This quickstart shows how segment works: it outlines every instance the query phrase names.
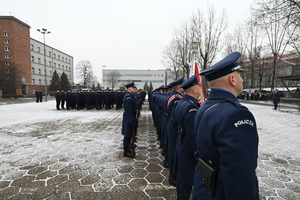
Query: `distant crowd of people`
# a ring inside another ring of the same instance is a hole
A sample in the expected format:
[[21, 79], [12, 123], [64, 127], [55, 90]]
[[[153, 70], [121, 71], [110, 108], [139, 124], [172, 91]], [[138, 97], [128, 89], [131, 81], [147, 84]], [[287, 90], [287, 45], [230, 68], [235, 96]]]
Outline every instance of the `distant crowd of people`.
[[[69, 90], [66, 93], [64, 90], [60, 91], [58, 90], [55, 95], [56, 103], [56, 110], [60, 110], [64, 109], [69, 110], [75, 109], [80, 110], [85, 109], [89, 110], [94, 109], [99, 110], [104, 109], [106, 110], [114, 108], [118, 110], [122, 108], [123, 100], [125, 92], [120, 90], [77, 90], [79, 91]], [[139, 99], [143, 102], [145, 100], [146, 92], [140, 89], [136, 94]]]
[[[272, 100], [273, 96], [272, 92], [244, 92], [238, 95], [238, 99], [247, 100], [255, 100], [253, 101], [259, 100], [264, 101], [268, 101]], [[284, 95], [284, 93], [280, 93], [280, 96], [283, 97]]]
[[36, 103], [42, 102], [43, 96], [43, 90], [36, 90], [35, 93], [36, 99]]

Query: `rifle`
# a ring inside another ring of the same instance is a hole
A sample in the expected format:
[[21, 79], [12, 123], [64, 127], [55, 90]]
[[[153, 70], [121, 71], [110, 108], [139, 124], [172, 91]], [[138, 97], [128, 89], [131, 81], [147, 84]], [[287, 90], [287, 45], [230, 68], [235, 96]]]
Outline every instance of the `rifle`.
[[136, 123], [132, 130], [130, 145], [129, 147], [131, 151], [131, 156], [129, 157], [134, 158], [135, 158], [136, 154], [135, 153], [135, 147], [134, 142], [135, 144], [135, 138], [137, 129], [137, 125], [139, 113], [139, 110], [136, 111], [136, 115], [135, 117]]
[[129, 147], [131, 151], [131, 155], [130, 156], [131, 158], [135, 158], [136, 154], [135, 153], [134, 145], [136, 132], [136, 128], [133, 128], [131, 136], [130, 146]]

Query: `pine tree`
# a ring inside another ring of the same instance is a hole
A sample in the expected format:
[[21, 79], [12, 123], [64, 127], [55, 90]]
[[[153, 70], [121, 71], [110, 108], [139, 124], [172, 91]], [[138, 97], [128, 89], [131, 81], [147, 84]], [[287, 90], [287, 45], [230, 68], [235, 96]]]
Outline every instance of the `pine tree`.
[[150, 83], [149, 90], [153, 90], [153, 86], [151, 81]]
[[56, 71], [56, 69], [53, 74], [51, 83], [49, 87], [50, 92], [51, 91], [54, 91], [61, 90], [61, 85], [59, 77]]
[[66, 91], [72, 88], [72, 87], [68, 79], [67, 75], [63, 72], [61, 76], [61, 82], [60, 80], [61, 85], [61, 89], [65, 91]]
[[100, 90], [101, 88], [99, 81], [97, 84], [97, 89]]
[[90, 89], [95, 90], [96, 89], [95, 84], [94, 82], [92, 85], [92, 88]]
[[148, 82], [145, 82], [144, 86], [144, 90], [147, 91], [149, 89]]

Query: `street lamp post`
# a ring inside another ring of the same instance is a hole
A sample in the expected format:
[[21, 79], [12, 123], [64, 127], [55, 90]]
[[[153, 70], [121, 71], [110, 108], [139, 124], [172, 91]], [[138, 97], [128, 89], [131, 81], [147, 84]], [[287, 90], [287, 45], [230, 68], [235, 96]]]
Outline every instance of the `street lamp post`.
[[105, 76], [104, 78], [104, 71], [106, 67], [106, 65], [103, 65], [102, 68], [102, 77], [103, 89], [107, 88], [106, 87], [106, 84], [104, 80]]
[[46, 51], [45, 38], [45, 34], [50, 34], [51, 32], [44, 28], [40, 29], [38, 29], [36, 30], [43, 34], [44, 50], [44, 71], [45, 87], [45, 100], [47, 103], [47, 80], [46, 76], [47, 78], [46, 69]]

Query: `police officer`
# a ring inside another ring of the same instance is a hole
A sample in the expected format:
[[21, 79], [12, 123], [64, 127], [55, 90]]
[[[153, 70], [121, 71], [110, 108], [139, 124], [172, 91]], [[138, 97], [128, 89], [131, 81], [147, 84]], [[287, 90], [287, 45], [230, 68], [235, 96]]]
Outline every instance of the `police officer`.
[[124, 96], [123, 103], [124, 109], [122, 125], [122, 135], [124, 135], [123, 144], [124, 151], [123, 156], [125, 157], [129, 157], [131, 156], [131, 152], [129, 148], [132, 136], [132, 131], [136, 128], [137, 122], [136, 116], [137, 108], [137, 103], [133, 95], [134, 94], [136, 89], [135, 88], [134, 81], [129, 83], [124, 86], [128, 89], [127, 90]]
[[[193, 196], [193, 200], [204, 200], [208, 199], [229, 200], [259, 200], [259, 190], [256, 172], [258, 153], [258, 134], [255, 119], [251, 112], [244, 106], [240, 104], [236, 97], [243, 91], [243, 80], [241, 76], [242, 69], [237, 62], [240, 56], [240, 52], [234, 52], [219, 62], [205, 70], [200, 74], [206, 77], [211, 89], [210, 95], [207, 100], [200, 108], [197, 112], [195, 120], [196, 141], [198, 154], [198, 165], [195, 170]], [[210, 171], [203, 171], [209, 168], [215, 170], [214, 174]], [[212, 174], [212, 178], [208, 177]]]
[[194, 121], [199, 105], [197, 100], [201, 93], [201, 88], [199, 84], [199, 80], [196, 78], [200, 75], [194, 75], [183, 83], [180, 87], [184, 89], [184, 94], [182, 98], [178, 103], [176, 107], [175, 114], [178, 124], [178, 129], [179, 135], [177, 140], [176, 151], [175, 164], [176, 178], [177, 200], [189, 200], [191, 193], [193, 184], [195, 167], [197, 163], [197, 161], [194, 155], [196, 151], [196, 147], [194, 125]]
[[42, 102], [43, 96], [43, 90], [40, 90], [38, 96], [39, 94], [39, 102]]
[[274, 106], [274, 108], [272, 109], [277, 110], [278, 105], [280, 101], [280, 94], [279, 94], [277, 89], [275, 89], [273, 95], [272, 93], [272, 98]]
[[60, 107], [61, 101], [62, 99], [61, 94], [59, 90], [58, 89], [55, 95], [56, 103], [56, 108], [57, 110], [61, 110]]
[[35, 93], [36, 99], [36, 103], [39, 103], [40, 95], [40, 94], [39, 90], [36, 90]]
[[69, 110], [71, 109], [72, 105], [72, 94], [71, 90], [68, 90], [65, 96], [66, 96], [66, 109]]
[[61, 108], [64, 109], [65, 109], [66, 95], [64, 90], [62, 90], [61, 93]]
[[183, 81], [183, 77], [180, 78], [170, 83], [172, 86], [172, 91], [169, 98], [168, 98], [166, 107], [170, 117], [167, 126], [167, 152], [169, 167], [169, 183], [174, 186], [176, 186], [176, 176], [174, 173], [174, 169], [175, 153], [176, 143], [178, 135], [178, 124], [175, 115], [175, 109], [180, 99], [182, 98], [183, 90], [180, 86], [181, 85]]

